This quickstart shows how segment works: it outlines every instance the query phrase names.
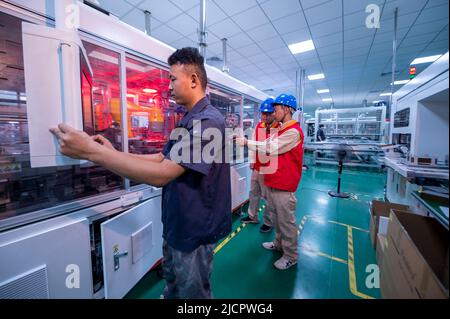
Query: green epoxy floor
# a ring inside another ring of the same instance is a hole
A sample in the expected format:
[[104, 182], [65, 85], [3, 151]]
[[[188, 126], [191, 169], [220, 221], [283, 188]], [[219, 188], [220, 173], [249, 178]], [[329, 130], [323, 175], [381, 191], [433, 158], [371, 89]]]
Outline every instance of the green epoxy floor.
[[[298, 226], [304, 220], [303, 228], [299, 236], [299, 261], [297, 265], [285, 271], [279, 271], [271, 265], [280, 257], [279, 253], [267, 251], [261, 247], [261, 243], [272, 240], [273, 233], [265, 234], [259, 233], [259, 225], [251, 224], [243, 228], [225, 245], [217, 253], [214, 258], [214, 268], [212, 278], [212, 286], [214, 298], [235, 298], [239, 299], [264, 298], [380, 298], [379, 288], [366, 287], [366, 279], [372, 272], [366, 272], [367, 266], [376, 264], [375, 252], [372, 248], [368, 231], [369, 227], [369, 202], [375, 198], [383, 198], [384, 194], [385, 177], [383, 173], [344, 169], [341, 189], [352, 194], [352, 199], [338, 199], [328, 196], [327, 191], [336, 188], [337, 175], [336, 168], [323, 166], [310, 166], [309, 170], [304, 171], [301, 183], [297, 193], [298, 203], [296, 213]], [[155, 272], [149, 272], [130, 292], [125, 298], [159, 298], [164, 287], [164, 280], [159, 278]], [[353, 254], [354, 266], [350, 268], [349, 255], [349, 232], [353, 240]], [[237, 229], [241, 224], [238, 215], [233, 213], [233, 230]], [[354, 268], [354, 280], [351, 279], [351, 268]]]

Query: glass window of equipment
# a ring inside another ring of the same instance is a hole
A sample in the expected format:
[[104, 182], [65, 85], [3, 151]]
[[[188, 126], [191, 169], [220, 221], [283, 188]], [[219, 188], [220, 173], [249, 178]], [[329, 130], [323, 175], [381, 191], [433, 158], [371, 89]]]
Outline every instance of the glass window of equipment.
[[260, 103], [257, 101], [246, 98], [244, 98], [243, 109], [243, 126], [244, 132], [248, 130], [247, 129], [251, 128], [249, 129], [255, 128], [260, 119], [259, 108]]
[[185, 113], [185, 109], [177, 104], [173, 100], [169, 99], [169, 72], [143, 61], [134, 58], [126, 57], [127, 104], [128, 136], [129, 152], [136, 154], [152, 154], [161, 152], [164, 146], [169, 140], [171, 132]]
[[[127, 106], [128, 138], [129, 152], [135, 154], [152, 154], [161, 152], [165, 144], [169, 141], [171, 133], [186, 112], [185, 108], [176, 104], [174, 100], [170, 99], [169, 86], [169, 72], [137, 58], [126, 57], [126, 77], [127, 89], [126, 94]], [[131, 186], [137, 185], [137, 183], [130, 181]]]
[[336, 134], [336, 128], [337, 130], [336, 123], [336, 113], [319, 113], [318, 117], [319, 127], [321, 126], [319, 125], [323, 125], [324, 133], [325, 131], [326, 136], [331, 136]]
[[[123, 179], [102, 168], [93, 165], [34, 168], [30, 168], [29, 141], [28, 136], [26, 94], [24, 80], [24, 73], [21, 19], [4, 13], [0, 12], [0, 19], [2, 26], [0, 30], [0, 220], [34, 211], [56, 206], [66, 202], [116, 190], [122, 186]], [[118, 88], [119, 82], [114, 73], [110, 74], [105, 72], [103, 80]], [[98, 75], [103, 66], [95, 65], [94, 57], [89, 57], [94, 69], [94, 85], [99, 84]], [[89, 95], [85, 95], [83, 99], [87, 108], [91, 105]], [[92, 114], [93, 110], [86, 110], [86, 115]], [[96, 99], [95, 94], [93, 100], [95, 104]]]
[[[224, 117], [225, 123], [226, 128], [236, 130], [242, 129], [242, 119], [241, 108], [242, 96], [222, 90], [214, 88], [210, 86], [208, 88], [208, 93], [211, 104], [219, 110]], [[233, 148], [227, 153], [231, 155], [227, 160], [231, 162], [238, 160], [244, 159], [245, 154], [243, 152], [241, 155], [241, 148], [236, 146], [231, 139], [226, 139], [227, 147]]]
[[[260, 102], [246, 98], [244, 98], [243, 105], [243, 129], [245, 134], [249, 137], [251, 137], [256, 126], [256, 125], [260, 120], [259, 108]], [[248, 158], [248, 148], [246, 145], [244, 148], [244, 158]]]
[[378, 110], [370, 111], [364, 112], [366, 111], [359, 112], [357, 123], [358, 121], [357, 135], [363, 136], [370, 140], [377, 141], [381, 140], [382, 130], [381, 132], [382, 120], [382, 109]]
[[344, 113], [337, 113], [337, 130], [336, 135], [344, 137], [347, 137], [355, 135], [356, 131], [356, 123], [358, 115], [358, 112], [346, 112]]

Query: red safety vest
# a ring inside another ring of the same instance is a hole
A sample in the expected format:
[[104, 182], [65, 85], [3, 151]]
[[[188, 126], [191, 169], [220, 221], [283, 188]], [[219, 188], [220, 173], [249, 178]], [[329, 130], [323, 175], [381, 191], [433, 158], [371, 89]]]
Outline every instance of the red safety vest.
[[292, 124], [289, 124], [283, 129], [278, 132], [279, 137], [287, 131], [294, 129], [298, 131], [300, 135], [300, 143], [288, 152], [278, 155], [278, 161], [275, 173], [264, 175], [264, 181], [266, 186], [285, 191], [292, 192], [296, 192], [301, 178], [302, 173], [303, 151], [303, 146], [304, 136], [301, 127], [297, 121], [293, 121]]
[[[256, 141], [260, 141], [258, 142], [264, 141], [268, 138], [270, 134], [270, 130], [278, 127], [278, 122], [274, 121], [269, 129], [266, 127], [266, 123], [262, 122], [258, 123], [255, 129], [255, 137]], [[268, 157], [261, 162], [260, 156], [256, 150], [255, 155], [255, 163], [251, 164], [251, 168], [257, 171], [259, 171], [261, 166], [268, 166], [270, 163]], [[264, 131], [264, 135], [260, 137], [260, 132]]]

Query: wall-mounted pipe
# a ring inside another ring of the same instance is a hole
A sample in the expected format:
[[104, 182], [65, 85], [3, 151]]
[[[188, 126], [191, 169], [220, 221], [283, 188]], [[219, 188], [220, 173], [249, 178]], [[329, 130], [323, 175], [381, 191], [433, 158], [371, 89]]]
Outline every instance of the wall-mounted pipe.
[[227, 56], [227, 39], [225, 38], [222, 39], [223, 55], [223, 62], [222, 71], [226, 73], [229, 73], [230, 69], [229, 71]]
[[201, 55], [205, 58], [206, 58], [206, 47], [207, 45], [206, 40], [207, 36], [206, 25], [206, 0], [200, 0], [200, 15], [199, 36], [199, 50]]
[[145, 12], [144, 10], [145, 18], [145, 32], [147, 35], [151, 35], [151, 12], [146, 10]]

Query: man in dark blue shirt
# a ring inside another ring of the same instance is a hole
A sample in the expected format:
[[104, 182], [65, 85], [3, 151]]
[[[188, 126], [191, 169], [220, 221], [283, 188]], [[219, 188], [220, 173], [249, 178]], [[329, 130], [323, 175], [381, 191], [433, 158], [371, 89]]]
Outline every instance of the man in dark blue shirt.
[[219, 111], [212, 106], [205, 94], [207, 79], [203, 58], [195, 48], [183, 48], [173, 53], [168, 60], [170, 67], [170, 88], [172, 96], [176, 103], [185, 107], [187, 112], [174, 131], [162, 154], [144, 155], [136, 155], [116, 151], [108, 140], [101, 136], [90, 136], [63, 123], [50, 131], [58, 137], [62, 154], [70, 157], [87, 159], [130, 179], [163, 188], [162, 209], [163, 235], [163, 268], [166, 279], [165, 298], [211, 298], [210, 280], [214, 245], [231, 231], [231, 197], [230, 166], [225, 160], [225, 122]]

